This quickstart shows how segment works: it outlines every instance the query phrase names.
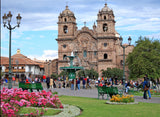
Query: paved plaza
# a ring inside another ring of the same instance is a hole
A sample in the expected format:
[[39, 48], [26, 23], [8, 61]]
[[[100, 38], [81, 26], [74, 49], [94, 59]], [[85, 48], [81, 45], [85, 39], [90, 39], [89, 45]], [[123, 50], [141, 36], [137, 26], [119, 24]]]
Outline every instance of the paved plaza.
[[[53, 88], [49, 89], [45, 88], [43, 89], [47, 91], [51, 90], [53, 92], [58, 92], [58, 95], [74, 96], [81, 97], [96, 98], [98, 98], [98, 93], [97, 88], [93, 87], [92, 89], [84, 89], [76, 90], [72, 90], [69, 88]], [[133, 96], [135, 97], [135, 101], [138, 102], [154, 103], [159, 103], [160, 105], [160, 97], [153, 97], [150, 99], [143, 99], [143, 96]], [[18, 88], [18, 86], [13, 86], [13, 88]], [[105, 100], [107, 97], [107, 95], [105, 95], [104, 98]], [[36, 91], [38, 90], [34, 90], [32, 91]], [[99, 98], [102, 99], [102, 97]], [[4, 86], [7, 87], [9, 86]]]

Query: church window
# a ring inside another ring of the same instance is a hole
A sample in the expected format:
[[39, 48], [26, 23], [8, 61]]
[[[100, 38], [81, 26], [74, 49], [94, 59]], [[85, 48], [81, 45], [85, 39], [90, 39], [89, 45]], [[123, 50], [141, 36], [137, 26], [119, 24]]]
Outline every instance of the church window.
[[68, 33], [68, 27], [65, 25], [63, 28], [64, 33]]
[[104, 43], [104, 47], [107, 47], [107, 43]]
[[109, 18], [112, 19], [112, 16], [110, 14]]
[[106, 20], [106, 16], [104, 16], [104, 20]]
[[68, 19], [64, 18], [64, 21], [67, 22], [67, 20]]
[[121, 60], [120, 63], [120, 65], [123, 65], [123, 60]]
[[66, 55], [63, 55], [63, 60], [66, 60]]
[[66, 48], [66, 45], [64, 43], [63, 48]]
[[108, 56], [105, 52], [104, 57], [105, 60], [106, 58], [107, 60]]
[[77, 56], [78, 54], [77, 50], [75, 53], [74, 51], [74, 55]]
[[98, 55], [97, 54], [97, 51], [94, 51], [94, 56]]
[[85, 49], [83, 52], [83, 57], [87, 57], [87, 51]]
[[108, 28], [107, 24], [105, 24], [107, 23], [103, 24], [103, 31], [106, 32], [107, 32]]

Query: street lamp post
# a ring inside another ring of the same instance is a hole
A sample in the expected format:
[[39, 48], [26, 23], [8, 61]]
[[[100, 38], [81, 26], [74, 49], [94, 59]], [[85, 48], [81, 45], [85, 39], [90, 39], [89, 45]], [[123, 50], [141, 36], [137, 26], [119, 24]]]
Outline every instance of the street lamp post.
[[123, 38], [121, 37], [120, 37], [119, 41], [120, 39], [120, 44], [123, 49], [123, 89], [125, 93], [125, 48], [128, 48], [126, 47], [130, 46], [131, 42], [131, 37], [128, 38], [128, 41], [129, 45], [122, 45]]
[[49, 60], [48, 67], [48, 76], [50, 76], [50, 68], [51, 60]]
[[19, 65], [18, 67], [19, 61], [18, 60], [14, 61], [16, 62], [17, 68], [16, 72], [17, 72], [16, 76], [18, 76], [18, 81], [19, 81], [19, 75], [18, 75], [19, 73], [18, 69], [19, 71]]
[[[12, 87], [12, 78], [11, 63], [11, 31], [15, 29], [15, 28], [20, 26], [20, 22], [22, 17], [21, 17], [19, 13], [17, 17], [16, 16], [17, 20], [17, 25], [13, 27], [12, 27], [10, 23], [11, 21], [12, 15], [10, 11], [9, 12], [6, 16], [6, 12], [4, 15], [2, 18], [3, 18], [3, 23], [5, 28], [6, 27], [8, 30], [9, 28], [9, 78], [8, 89], [11, 89]], [[6, 24], [8, 21], [8, 25]]]

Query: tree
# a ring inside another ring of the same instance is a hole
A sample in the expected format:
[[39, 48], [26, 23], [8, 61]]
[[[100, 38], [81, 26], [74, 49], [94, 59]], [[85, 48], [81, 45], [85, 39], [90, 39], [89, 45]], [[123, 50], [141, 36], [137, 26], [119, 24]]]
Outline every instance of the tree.
[[52, 73], [51, 76], [52, 78], [57, 79], [58, 77], [58, 75], [54, 73]]
[[160, 76], [160, 42], [157, 40], [150, 40], [149, 38], [143, 37], [145, 38], [139, 37], [139, 39], [140, 40], [136, 41], [136, 45], [134, 49], [133, 48], [133, 52], [129, 54], [126, 60], [126, 65], [127, 63], [130, 73], [130, 78], [139, 78], [144, 77], [145, 73], [146, 74], [150, 75], [148, 76], [154, 78], [159, 78]]
[[57, 76], [68, 76], [68, 72], [64, 70]]
[[99, 76], [97, 72], [93, 69], [93, 68], [89, 70], [87, 69], [78, 71], [78, 77], [87, 77], [88, 75], [88, 77], [93, 79], [94, 78], [98, 78], [98, 76]]
[[104, 77], [111, 78], [115, 78], [122, 79], [123, 75], [123, 70], [116, 68], [107, 68], [106, 70], [102, 70], [102, 76]]

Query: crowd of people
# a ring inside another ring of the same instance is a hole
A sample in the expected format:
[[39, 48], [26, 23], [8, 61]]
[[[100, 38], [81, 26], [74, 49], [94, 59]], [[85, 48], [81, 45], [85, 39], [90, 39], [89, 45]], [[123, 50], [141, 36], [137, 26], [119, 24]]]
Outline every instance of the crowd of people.
[[[24, 76], [18, 80], [19, 82], [30, 83], [42, 83], [42, 85], [45, 89], [45, 86], [47, 89], [58, 88], [71, 88], [71, 90], [77, 90], [91, 88], [94, 86], [102, 86], [111, 87], [114, 85], [123, 85], [123, 81], [121, 80], [110, 78], [106, 78], [100, 77], [96, 80], [97, 79], [92, 80], [88, 77], [84, 78], [82, 77], [74, 79], [67, 79], [69, 78], [64, 76], [62, 77], [58, 77], [58, 79], [56, 79], [52, 77], [47, 76], [47, 78], [45, 75], [41, 76], [35, 76], [33, 77], [30, 73], [28, 77]], [[146, 99], [147, 99], [147, 92], [149, 96], [149, 99], [151, 99], [151, 94], [149, 89], [152, 87], [153, 88], [159, 88], [159, 83], [158, 79], [157, 82], [152, 78], [149, 79], [147, 75], [145, 75], [144, 79], [138, 80], [137, 81], [131, 80], [125, 81], [125, 93], [127, 94], [131, 87], [132, 88], [137, 88], [137, 90], [142, 89], [143, 89], [144, 93], [143, 98]], [[2, 78], [1, 81], [1, 85], [4, 83], [8, 83], [8, 78]], [[15, 85], [16, 79], [13, 75], [12, 78], [13, 85]], [[91, 85], [92, 83], [92, 87]]]

